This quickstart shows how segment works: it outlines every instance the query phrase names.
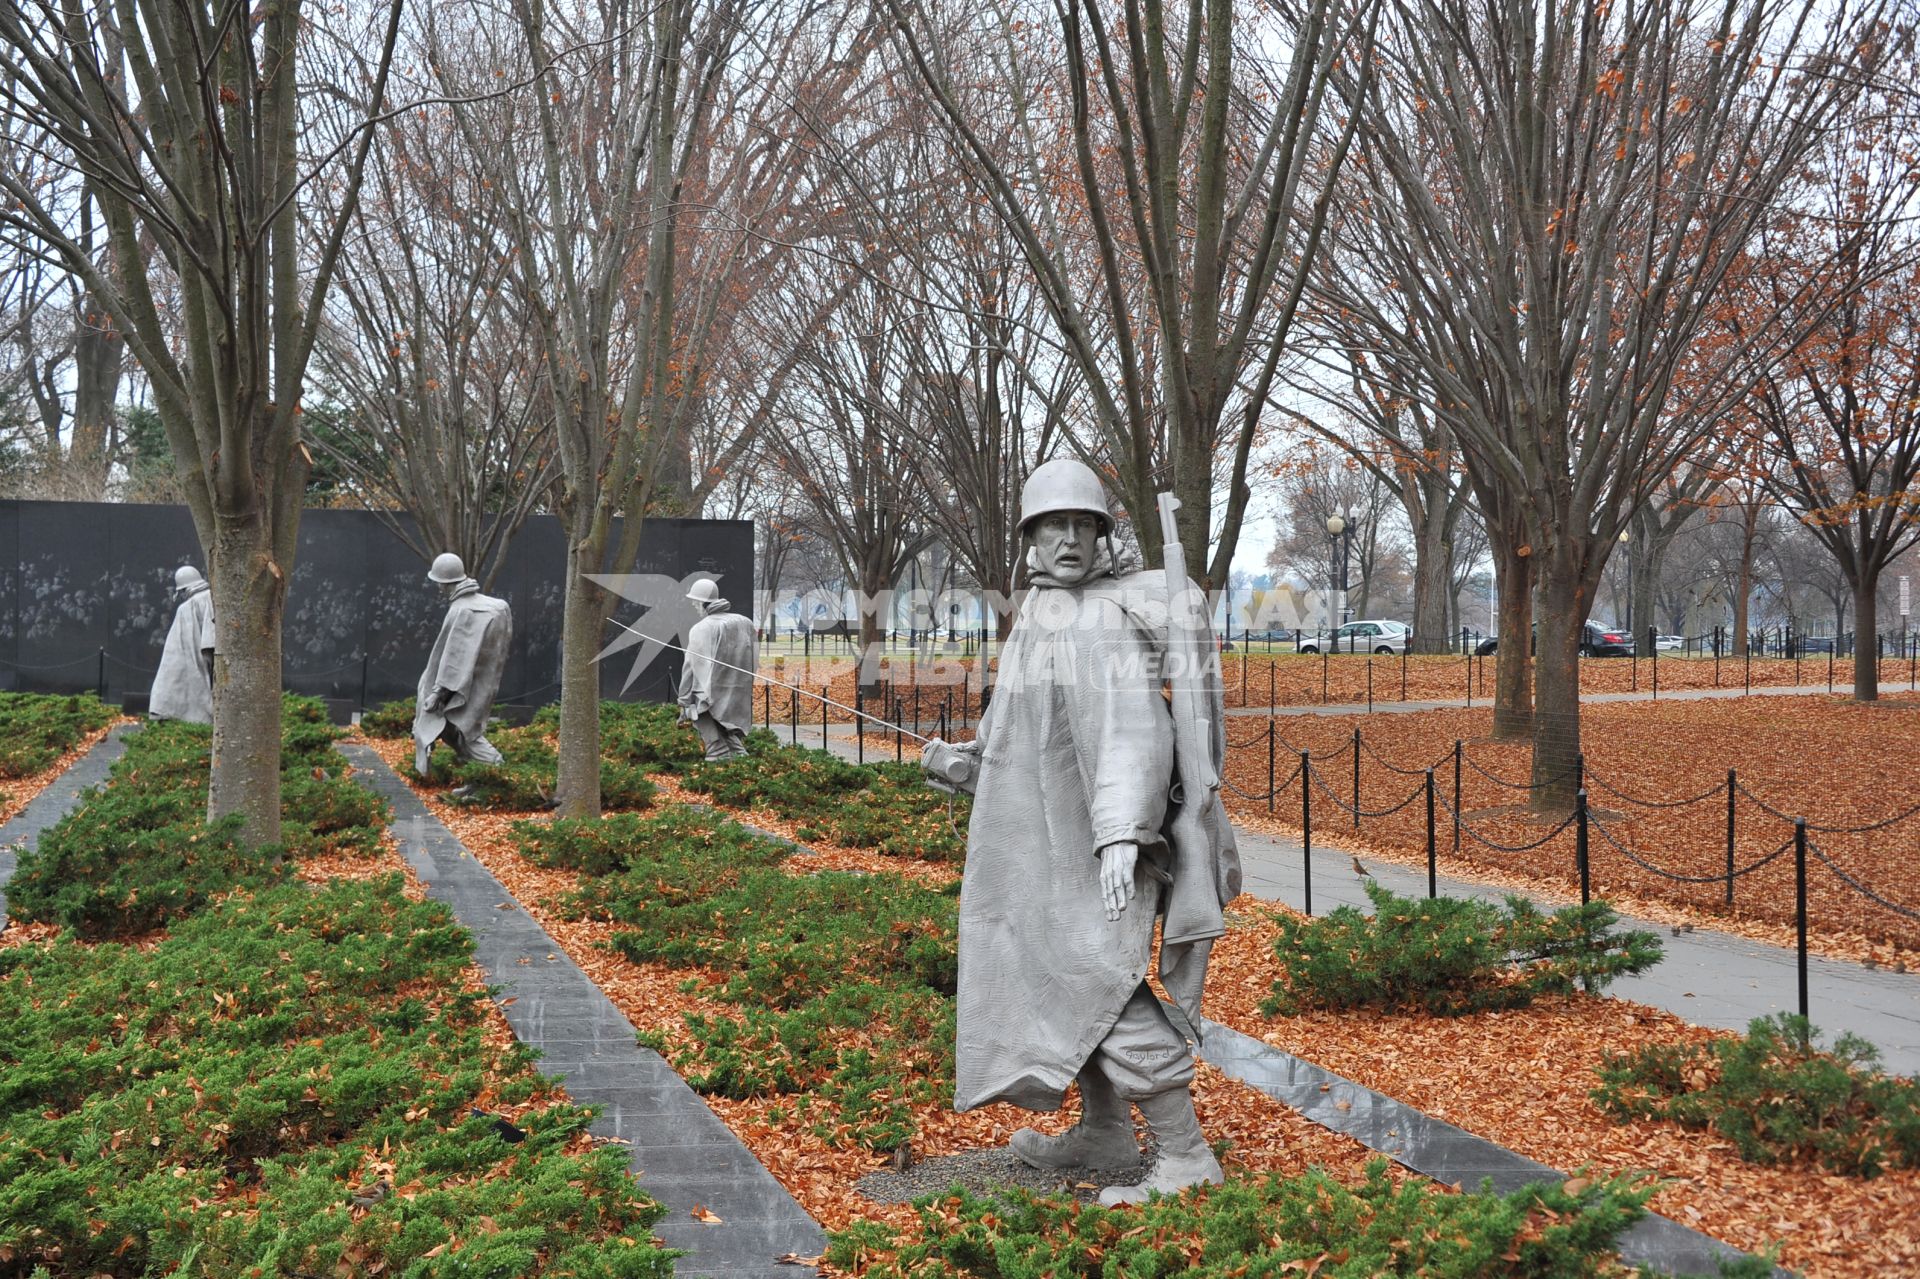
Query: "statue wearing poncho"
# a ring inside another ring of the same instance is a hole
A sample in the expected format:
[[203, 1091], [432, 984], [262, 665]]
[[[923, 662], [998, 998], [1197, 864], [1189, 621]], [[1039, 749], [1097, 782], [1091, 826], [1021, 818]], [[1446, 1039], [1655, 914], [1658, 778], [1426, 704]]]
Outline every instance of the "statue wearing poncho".
[[465, 575], [459, 557], [447, 553], [437, 558], [430, 578], [446, 590], [451, 601], [418, 686], [413, 734], [416, 744], [416, 772], [428, 776], [428, 760], [435, 742], [445, 740], [461, 759], [498, 765], [504, 758], [484, 735], [505, 666], [513, 626], [507, 602], [480, 593], [478, 583]]
[[[1128, 1103], [1138, 1104], [1159, 1144], [1159, 1159], [1142, 1188], [1110, 1186], [1101, 1201], [1114, 1204], [1221, 1178], [1194, 1117], [1190, 1089], [1194, 1066], [1187, 1036], [1197, 1021], [1207, 950], [1224, 929], [1222, 906], [1240, 889], [1237, 852], [1217, 794], [1201, 796], [1203, 837], [1177, 849], [1169, 843], [1175, 776], [1175, 728], [1162, 688], [1160, 656], [1168, 644], [1164, 578], [1157, 572], [1119, 576], [1090, 526], [1062, 569], [1048, 542], [1053, 523], [1034, 516], [1037, 572], [1000, 660], [992, 705], [977, 734], [978, 769], [960, 902], [955, 1107], [962, 1111], [1001, 1100], [1036, 1110], [1057, 1110], [1069, 1082], [1080, 1081], [1082, 1122], [1064, 1138], [1016, 1133], [1012, 1151], [1036, 1167], [1112, 1168], [1138, 1159]], [[1156, 917], [1165, 917], [1160, 973], [1180, 1005], [1177, 1026], [1147, 986]], [[1094, 509], [1090, 493], [1067, 516]]]
[[685, 646], [686, 658], [677, 694], [682, 719], [693, 724], [702, 741], [706, 759], [721, 760], [746, 755], [745, 735], [752, 725], [752, 695], [758, 643], [751, 620], [728, 611], [731, 602], [718, 596], [716, 584], [709, 578], [695, 582], [685, 598], [701, 606], [706, 614], [689, 629]]
[[177, 570], [175, 594], [180, 599], [167, 635], [149, 698], [149, 715], [158, 718], [212, 724], [212, 672], [215, 647], [215, 623], [210, 587], [198, 571], [189, 566]]

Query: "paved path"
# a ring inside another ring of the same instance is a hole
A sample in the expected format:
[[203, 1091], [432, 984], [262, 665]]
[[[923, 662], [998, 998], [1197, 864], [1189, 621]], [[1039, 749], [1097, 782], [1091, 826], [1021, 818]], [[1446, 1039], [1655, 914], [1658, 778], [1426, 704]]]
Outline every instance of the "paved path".
[[[125, 735], [134, 729], [134, 725], [116, 725], [107, 736], [44, 788], [15, 816], [0, 827], [0, 888], [13, 875], [17, 864], [17, 849], [34, 847], [40, 834], [53, 825], [76, 804], [82, 790], [105, 781], [112, 765], [125, 750]], [[5, 914], [5, 894], [0, 891], [0, 918]]]
[[[1700, 928], [1677, 934], [1664, 924], [1628, 918], [1628, 925], [1656, 931], [1665, 947], [1665, 959], [1650, 972], [1615, 982], [1610, 993], [1670, 1011], [1693, 1024], [1743, 1032], [1752, 1018], [1797, 1009], [1797, 964], [1792, 950]], [[1809, 964], [1809, 1008], [1814, 1026], [1830, 1037], [1849, 1030], [1877, 1046], [1888, 1071], [1920, 1075], [1920, 973], [1899, 973], [1816, 956]], [[1247, 892], [1303, 910], [1307, 904], [1307, 877], [1299, 841], [1238, 830]], [[1372, 911], [1348, 852], [1320, 846], [1312, 859], [1312, 908], [1320, 915], [1342, 905]], [[1426, 895], [1425, 873], [1372, 858], [1365, 865], [1380, 884], [1405, 897]], [[1440, 895], [1502, 900], [1510, 890], [1440, 875], [1436, 884]], [[838, 756], [853, 759], [856, 747], [849, 736], [832, 731], [828, 745]], [[883, 744], [870, 737], [866, 760], [893, 758], [892, 737]], [[799, 726], [799, 744], [818, 747], [822, 739], [818, 722]], [[1568, 904], [1571, 899], [1530, 894], [1548, 909]], [[788, 741], [789, 731], [781, 726], [779, 736]]]
[[[636, 1044], [634, 1029], [619, 1010], [374, 751], [362, 745], [344, 745], [357, 778], [394, 806], [393, 830], [401, 850], [434, 899], [445, 902], [476, 939], [476, 958], [499, 991], [502, 1011], [521, 1041], [542, 1051], [541, 1070], [563, 1076], [568, 1092], [579, 1102], [603, 1107], [592, 1131], [629, 1142], [632, 1168], [642, 1187], [669, 1210], [653, 1232], [669, 1245], [691, 1253], [675, 1265], [678, 1277], [793, 1279], [795, 1268], [776, 1262], [783, 1254], [816, 1255], [825, 1247], [824, 1231], [659, 1055]], [[690, 1215], [697, 1205], [721, 1218], [720, 1225], [702, 1224]]]

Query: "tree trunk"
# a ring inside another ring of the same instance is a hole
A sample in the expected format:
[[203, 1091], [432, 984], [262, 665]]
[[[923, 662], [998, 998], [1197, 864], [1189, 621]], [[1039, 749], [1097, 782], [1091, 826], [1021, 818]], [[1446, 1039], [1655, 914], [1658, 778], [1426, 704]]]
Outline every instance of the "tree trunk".
[[86, 313], [80, 317], [75, 347], [74, 414], [62, 488], [64, 494], [76, 500], [99, 501], [105, 498], [108, 463], [108, 443], [113, 422], [114, 404], [122, 377], [124, 342], [103, 309], [90, 294], [86, 300]]
[[1749, 649], [1750, 603], [1759, 506], [1756, 502], [1747, 506], [1744, 517], [1741, 556], [1736, 580], [1733, 604], [1733, 657], [1746, 658]]
[[[880, 617], [876, 608], [863, 603], [860, 608], [859, 651], [861, 655], [859, 680], [863, 699], [877, 699], [883, 696], [885, 681], [881, 680], [879, 661], [883, 648]], [[885, 599], [891, 607], [890, 581], [885, 571], [870, 558], [861, 563], [859, 594], [861, 601], [878, 601]], [[890, 708], [883, 708], [879, 713], [883, 719], [890, 713]]]
[[276, 564], [269, 522], [260, 514], [238, 518], [217, 516], [209, 563], [217, 632], [213, 687], [214, 729], [208, 805], [209, 821], [239, 813], [246, 841], [257, 846], [279, 843], [281, 836], [281, 752], [282, 626], [289, 568]]
[[1443, 519], [1437, 517], [1427, 520], [1428, 528], [1416, 530], [1415, 553], [1412, 652], [1425, 654], [1446, 652], [1450, 626], [1448, 604], [1453, 566], [1451, 542], [1446, 538]]
[[1499, 618], [1492, 734], [1496, 740], [1519, 740], [1530, 735], [1533, 721], [1532, 626], [1533, 564], [1530, 556], [1518, 554], [1513, 539], [1493, 538], [1492, 552], [1498, 595]]
[[1854, 587], [1853, 699], [1857, 702], [1873, 702], [1879, 700], [1878, 683], [1877, 594], [1878, 569], [1870, 569], [1863, 572]]
[[1649, 641], [1649, 630], [1658, 630], [1656, 590], [1665, 558], [1670, 548], [1672, 533], [1655, 530], [1653, 520], [1640, 522], [1640, 528], [1648, 534], [1643, 538], [1636, 532], [1629, 583], [1635, 650], [1642, 657], [1652, 656], [1653, 649]]
[[561, 648], [561, 706], [556, 787], [558, 817], [597, 817], [600, 812], [600, 670], [595, 658], [601, 649], [608, 608], [607, 593], [584, 575], [599, 571], [603, 552], [599, 537], [588, 536], [569, 539]]
[[1578, 651], [1589, 606], [1572, 565], [1547, 565], [1540, 585], [1537, 615], [1538, 641], [1534, 672], [1532, 808], [1536, 813], [1559, 814], [1571, 810], [1578, 784], [1574, 775], [1580, 752], [1580, 676]]

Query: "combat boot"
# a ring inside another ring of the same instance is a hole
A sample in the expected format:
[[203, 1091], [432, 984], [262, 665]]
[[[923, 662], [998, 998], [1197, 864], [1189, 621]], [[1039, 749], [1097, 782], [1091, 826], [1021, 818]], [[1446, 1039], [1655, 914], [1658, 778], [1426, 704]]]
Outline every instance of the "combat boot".
[[1152, 1193], [1172, 1194], [1196, 1185], [1221, 1183], [1225, 1177], [1199, 1126], [1189, 1086], [1152, 1095], [1137, 1102], [1157, 1145], [1157, 1155], [1145, 1179], [1136, 1185], [1106, 1187], [1100, 1194], [1098, 1202], [1107, 1207], [1145, 1202]]
[[1081, 1118], [1071, 1129], [1059, 1135], [1046, 1135], [1032, 1129], [1021, 1129], [1013, 1135], [1008, 1145], [1015, 1155], [1031, 1167], [1052, 1170], [1072, 1168], [1120, 1168], [1138, 1163], [1141, 1152], [1134, 1134], [1130, 1106], [1097, 1069], [1087, 1068], [1078, 1075], [1082, 1101]]

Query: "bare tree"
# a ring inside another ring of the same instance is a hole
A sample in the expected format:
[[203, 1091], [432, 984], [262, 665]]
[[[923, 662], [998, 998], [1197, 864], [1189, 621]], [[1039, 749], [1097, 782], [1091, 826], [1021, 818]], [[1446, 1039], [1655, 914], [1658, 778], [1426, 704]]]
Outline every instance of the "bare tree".
[[[11, 137], [38, 131], [70, 149], [58, 159], [85, 175], [101, 210], [108, 250], [102, 259], [65, 214], [8, 172], [0, 221], [16, 248], [52, 259], [79, 278], [122, 333], [152, 386], [209, 566], [222, 643], [215, 664], [215, 713], [210, 816], [240, 814], [247, 838], [264, 844], [279, 839], [281, 628], [308, 461], [300, 436], [302, 384], [371, 139], [365, 116], [381, 107], [400, 14], [399, 0], [366, 14], [371, 28], [335, 29], [347, 15], [311, 12], [298, 0], [253, 10], [236, 0], [119, 0], [109, 8], [70, 0], [39, 0], [0, 9], [1, 89]], [[302, 95], [298, 69], [315, 48], [329, 49], [354, 79], [343, 95]], [[338, 190], [328, 233], [314, 252], [297, 225], [318, 183]], [[160, 306], [147, 268], [151, 247], [178, 291], [179, 312]]]
[[[1466, 454], [1515, 515], [1515, 555], [1529, 562], [1535, 594], [1533, 806], [1549, 812], [1572, 804], [1580, 745], [1577, 647], [1599, 578], [1625, 521], [1688, 453], [1814, 309], [1803, 295], [1778, 297], [1765, 324], [1713, 349], [1718, 376], [1704, 377], [1696, 339], [1815, 144], [1854, 93], [1855, 72], [1877, 55], [1876, 29], [1851, 9], [1818, 15], [1785, 0], [1734, 5], [1636, 0], [1604, 6], [1507, 0], [1395, 0], [1372, 82], [1346, 76], [1341, 88], [1364, 133], [1357, 165], [1370, 199], [1333, 231], [1339, 242], [1377, 265], [1384, 289], [1345, 298], [1399, 367], [1416, 368]], [[1498, 548], [1502, 519], [1480, 496]]]
[[[538, 93], [456, 110], [464, 156], [504, 193], [505, 224], [514, 252], [514, 286], [527, 310], [551, 405], [560, 474], [552, 499], [568, 534], [567, 592], [563, 612], [558, 802], [563, 815], [599, 812], [598, 657], [613, 597], [600, 582], [633, 566], [649, 511], [698, 509], [750, 444], [753, 429], [766, 418], [779, 377], [762, 379], [757, 401], [733, 409], [712, 397], [715, 353], [734, 349], [741, 310], [800, 233], [786, 222], [805, 199], [806, 152], [787, 125], [794, 99], [833, 98], [854, 76], [843, 55], [861, 36], [833, 6], [748, 5], [741, 0], [676, 0], [641, 8], [630, 0], [515, 0], [510, 37], [481, 21], [437, 35], [436, 74], [484, 80], [502, 65], [539, 77]], [[711, 427], [726, 438], [696, 446], [695, 436]]]
[[[1891, 562], [1920, 539], [1920, 243], [1910, 230], [1911, 188], [1920, 171], [1914, 151], [1920, 128], [1882, 99], [1838, 127], [1820, 157], [1821, 189], [1808, 217], [1772, 239], [1765, 278], [1769, 296], [1805, 289], [1832, 300], [1823, 320], [1761, 384], [1753, 405], [1779, 465], [1768, 469], [1773, 493], [1796, 513], [1814, 537], [1834, 558], [1853, 601], [1856, 653], [1872, 659], [1877, 637], [1877, 604], [1881, 575]], [[1874, 701], [1879, 697], [1877, 663], [1867, 659], [1853, 663], [1855, 701]], [[1904, 60], [1911, 73], [1920, 63], [1907, 50]]]
[[[1170, 12], [1161, 0], [1131, 0], [1114, 7], [1080, 0], [1044, 5], [1012, 1], [963, 12], [885, 0], [907, 65], [937, 106], [978, 188], [1012, 232], [1045, 298], [1064, 352], [1079, 366], [1101, 447], [1129, 511], [1151, 511], [1156, 490], [1171, 488], [1180, 498], [1182, 536], [1189, 546], [1215, 541], [1205, 580], [1224, 583], [1251, 495], [1246, 474], [1266, 401], [1286, 346], [1346, 138], [1325, 145], [1314, 128], [1337, 65], [1367, 66], [1369, 16], [1320, 0], [1252, 7], [1214, 0]], [[1151, 519], [1133, 528], [1149, 555], [1157, 554], [1160, 531]], [[1226, 471], [1224, 506], [1215, 503], [1216, 471]]]
[[[786, 398], [788, 427], [766, 443], [801, 493], [807, 527], [837, 552], [848, 583], [860, 594], [860, 643], [863, 655], [872, 652], [882, 624], [876, 603], [892, 589], [914, 556], [932, 540], [928, 500], [918, 456], [925, 446], [925, 436], [913, 428], [916, 347], [921, 344], [925, 318], [895, 291], [877, 282], [878, 266], [867, 263], [844, 279], [821, 279], [817, 285], [840, 299], [827, 324], [802, 335], [795, 374]], [[792, 303], [802, 315], [815, 314], [816, 303], [797, 290]]]
[[550, 401], [540, 384], [528, 312], [512, 287], [513, 256], [496, 189], [461, 158], [449, 112], [436, 108], [402, 115], [380, 130], [369, 183], [343, 248], [341, 271], [317, 351], [317, 373], [346, 410], [338, 427], [314, 430], [312, 438], [348, 491], [376, 512], [425, 561], [451, 549], [484, 585], [491, 582], [513, 537], [544, 501], [555, 476]]

